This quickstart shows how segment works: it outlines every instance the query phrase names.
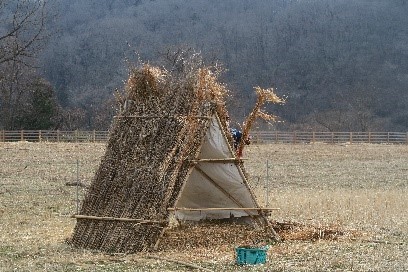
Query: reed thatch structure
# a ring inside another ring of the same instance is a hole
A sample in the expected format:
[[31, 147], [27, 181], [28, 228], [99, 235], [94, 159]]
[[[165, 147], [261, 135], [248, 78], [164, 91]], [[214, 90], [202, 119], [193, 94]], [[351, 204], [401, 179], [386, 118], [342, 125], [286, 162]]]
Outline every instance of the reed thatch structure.
[[244, 168], [241, 160], [235, 156], [235, 151], [231, 148], [232, 140], [226, 120], [227, 112], [225, 106], [226, 88], [217, 81], [217, 76], [208, 68], [185, 69], [178, 73], [145, 65], [139, 69], [133, 69], [125, 88], [125, 95], [120, 98], [121, 108], [112, 125], [106, 152], [82, 205], [71, 241], [74, 246], [111, 252], [136, 252], [155, 248], [169, 223], [170, 214], [174, 212], [179, 219], [188, 220], [217, 219], [248, 216], [260, 225], [267, 225], [266, 221], [248, 185]]

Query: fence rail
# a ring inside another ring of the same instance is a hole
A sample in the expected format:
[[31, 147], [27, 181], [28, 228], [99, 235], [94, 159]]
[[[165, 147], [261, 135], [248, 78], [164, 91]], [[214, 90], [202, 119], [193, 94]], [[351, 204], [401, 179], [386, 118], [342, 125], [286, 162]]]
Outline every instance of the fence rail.
[[292, 132], [270, 131], [256, 131], [252, 133], [253, 141], [260, 143], [290, 143], [294, 144], [303, 143], [315, 143], [317, 142], [334, 144], [339, 143], [374, 143], [378, 144], [382, 143], [395, 144], [408, 144], [408, 132]]
[[[334, 144], [339, 143], [373, 143], [404, 144], [408, 144], [408, 132], [293, 132], [271, 131], [253, 131], [251, 134], [253, 143], [289, 143], [293, 144], [310, 143], [314, 143], [318, 142]], [[72, 131], [48, 130], [28, 130], [12, 131], [0, 130], [0, 142], [15, 142], [19, 141], [40, 142], [107, 142], [109, 135], [109, 131], [82, 131], [78, 130]]]
[[82, 131], [78, 130], [72, 131], [48, 130], [28, 130], [12, 131], [0, 130], [0, 142], [14, 142], [18, 141], [41, 142], [103, 142], [107, 141], [108, 137], [108, 131]]

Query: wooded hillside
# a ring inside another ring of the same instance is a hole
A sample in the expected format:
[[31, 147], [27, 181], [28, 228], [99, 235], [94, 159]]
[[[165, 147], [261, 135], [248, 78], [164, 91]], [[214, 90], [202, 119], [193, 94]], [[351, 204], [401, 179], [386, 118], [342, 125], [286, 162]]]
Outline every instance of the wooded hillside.
[[193, 1], [167, 0], [61, 0], [51, 7], [57, 15], [49, 24], [49, 30], [54, 33], [40, 58], [41, 72], [54, 87], [60, 104], [66, 108], [75, 109], [76, 126], [99, 129], [108, 127], [111, 118], [106, 113], [112, 114], [110, 99], [115, 88], [123, 89], [123, 80], [127, 78], [128, 63], [134, 63], [138, 59], [160, 65], [168, 52], [183, 48], [189, 48], [201, 52], [207, 63], [220, 62], [226, 70], [223, 80], [232, 92], [229, 108], [235, 120], [241, 121], [253, 105], [255, 98], [253, 86], [274, 87], [279, 95], [287, 97], [287, 104], [269, 109], [286, 121], [278, 125], [280, 129], [308, 129], [338, 131], [407, 131], [408, 124], [408, 1], [404, 0], [302, 0], [253, 0]]

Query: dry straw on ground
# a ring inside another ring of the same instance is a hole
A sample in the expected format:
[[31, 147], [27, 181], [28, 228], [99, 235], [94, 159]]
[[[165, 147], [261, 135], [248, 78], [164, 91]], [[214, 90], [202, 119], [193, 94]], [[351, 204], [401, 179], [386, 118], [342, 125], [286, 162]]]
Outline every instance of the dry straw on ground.
[[[272, 212], [271, 219], [285, 225], [280, 233], [286, 241], [270, 246], [267, 265], [243, 268], [235, 265], [234, 247], [242, 243], [235, 244], [233, 235], [243, 233], [232, 226], [229, 237], [221, 232], [225, 239], [199, 242], [207, 247], [192, 247], [197, 243], [192, 240], [189, 248], [176, 247], [175, 232], [170, 231], [172, 245], [156, 254], [162, 257], [192, 263], [217, 271], [236, 271], [240, 269], [257, 271], [407, 271], [408, 237], [408, 202], [404, 201], [408, 193], [407, 181], [408, 145], [329, 145], [321, 144], [299, 145], [271, 144], [271, 145], [249, 145], [244, 155], [248, 158], [246, 165], [253, 187], [260, 202], [264, 199], [266, 170], [266, 159], [270, 161], [270, 203], [281, 210]], [[89, 186], [106, 148], [102, 144], [30, 143], [0, 143], [0, 217], [0, 271], [191, 271], [191, 268], [165, 261], [146, 259], [144, 254], [102, 254], [94, 251], [74, 249], [64, 242], [71, 235], [76, 222], [69, 216], [76, 212], [76, 188], [64, 184], [77, 181], [77, 158], [79, 162], [79, 180]], [[337, 238], [333, 239], [326, 235], [334, 232]], [[79, 187], [80, 199], [85, 188]]]

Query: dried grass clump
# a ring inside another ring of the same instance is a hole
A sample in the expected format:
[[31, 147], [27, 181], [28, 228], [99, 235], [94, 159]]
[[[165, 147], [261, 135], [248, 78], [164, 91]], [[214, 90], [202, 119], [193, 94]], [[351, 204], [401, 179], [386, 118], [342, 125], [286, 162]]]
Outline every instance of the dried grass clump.
[[[269, 229], [254, 229], [254, 227], [249, 225], [225, 223], [223, 224], [207, 222], [206, 223], [193, 225], [187, 224], [178, 226], [167, 230], [160, 247], [161, 250], [195, 249], [200, 248], [216, 248], [224, 246], [228, 248], [245, 245], [257, 247], [275, 243], [275, 234]], [[301, 241], [336, 240], [343, 238], [353, 239], [359, 234], [347, 231], [336, 225], [320, 226], [309, 225], [293, 222], [270, 222], [274, 230], [278, 233], [282, 240]]]
[[128, 98], [136, 101], [141, 100], [152, 94], [157, 95], [159, 94], [159, 89], [158, 87], [163, 85], [165, 79], [166, 73], [164, 70], [146, 64], [140, 69], [133, 69], [132, 73], [128, 80], [126, 84], [125, 90]]
[[337, 240], [341, 238], [354, 238], [358, 233], [351, 231], [344, 230], [340, 226], [336, 225], [329, 225], [319, 226], [303, 224], [295, 222], [273, 222], [272, 224], [274, 228], [279, 234], [283, 240], [313, 241], [324, 240]]
[[218, 223], [207, 222], [205, 223], [192, 225], [188, 224], [178, 226], [174, 228], [167, 230], [163, 238], [163, 243], [161, 243], [160, 248], [162, 250], [192, 249], [203, 248], [214, 248], [225, 247], [230, 248], [234, 246], [244, 245], [257, 246], [264, 246], [268, 244], [275, 243], [275, 234], [270, 231], [270, 229], [257, 229], [250, 225], [227, 223], [222, 224]]
[[[163, 228], [167, 226], [169, 213], [167, 209], [174, 206], [189, 172], [190, 167], [189, 160], [195, 159], [198, 155], [203, 138], [210, 125], [210, 117], [216, 113], [219, 117], [227, 116], [225, 105], [227, 90], [218, 80], [218, 74], [211, 68], [184, 59], [175, 61], [178, 68], [168, 70], [147, 65], [132, 70], [123, 95], [117, 94], [120, 110], [113, 123], [111, 130], [106, 152], [83, 203], [71, 242], [74, 246], [112, 252], [133, 252], [152, 249], [163, 232]], [[132, 219], [132, 221], [117, 219]]]
[[[267, 102], [275, 104], [281, 104], [285, 103], [285, 100], [281, 98], [276, 95], [273, 88], [263, 89], [259, 87], [254, 87], [257, 94], [257, 101], [253, 109], [244, 122], [243, 126], [242, 139], [248, 139], [250, 131], [254, 122], [259, 118], [269, 121], [275, 122], [277, 120], [277, 116], [267, 113], [261, 109]], [[245, 145], [244, 141], [241, 141], [238, 146], [237, 151], [237, 156], [241, 156]]]

